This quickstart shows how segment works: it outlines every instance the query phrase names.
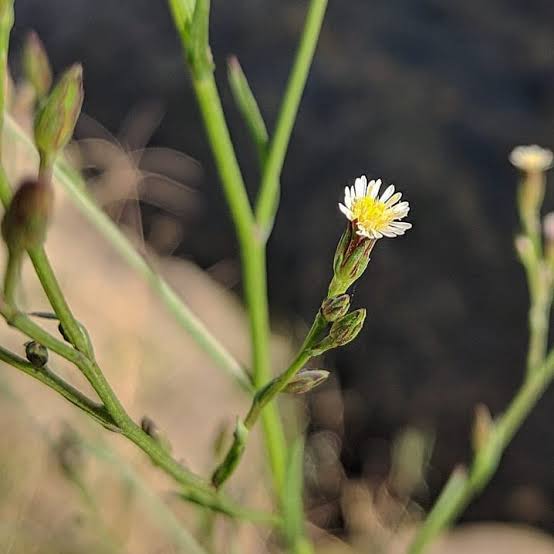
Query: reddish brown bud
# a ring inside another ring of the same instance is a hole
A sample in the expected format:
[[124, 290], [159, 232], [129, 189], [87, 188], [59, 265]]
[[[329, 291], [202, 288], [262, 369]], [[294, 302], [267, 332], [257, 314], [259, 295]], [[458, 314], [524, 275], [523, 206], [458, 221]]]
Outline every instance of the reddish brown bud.
[[3, 217], [1, 228], [3, 237], [11, 253], [16, 253], [43, 245], [53, 209], [53, 190], [51, 185], [39, 180], [31, 179], [23, 182], [14, 195]]

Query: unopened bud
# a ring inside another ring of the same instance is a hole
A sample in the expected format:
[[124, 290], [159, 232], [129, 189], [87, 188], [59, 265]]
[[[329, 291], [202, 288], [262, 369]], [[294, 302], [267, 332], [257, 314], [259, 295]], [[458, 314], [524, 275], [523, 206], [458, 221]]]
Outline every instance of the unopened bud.
[[329, 377], [330, 372], [325, 370], [311, 369], [301, 371], [289, 382], [283, 390], [283, 392], [295, 394], [303, 394], [310, 391], [325, 381]]
[[337, 273], [342, 265], [345, 256], [346, 256], [352, 238], [353, 232], [351, 224], [347, 224], [346, 228], [342, 235], [337, 247], [335, 254], [333, 263], [333, 267], [334, 273]]
[[48, 360], [48, 351], [46, 347], [34, 341], [30, 341], [25, 344], [26, 359], [35, 367], [38, 368], [42, 368], [47, 364]]
[[141, 420], [141, 429], [156, 442], [167, 452], [171, 452], [172, 449], [171, 444], [167, 438], [160, 430], [156, 423], [148, 416], [144, 416]]
[[478, 404], [475, 408], [472, 432], [472, 445], [475, 452], [477, 452], [481, 450], [487, 442], [490, 437], [493, 430], [494, 423], [489, 410], [485, 404]]
[[[353, 283], [358, 280], [366, 269], [369, 262], [369, 256], [377, 240], [354, 234], [350, 224], [342, 237], [338, 247], [334, 262], [334, 275], [329, 287], [328, 296], [335, 296], [346, 292]], [[346, 239], [349, 242], [345, 245]]]
[[334, 342], [336, 346], [342, 346], [354, 340], [363, 327], [366, 315], [366, 310], [362, 308], [355, 311], [345, 316], [333, 324], [329, 333], [329, 335]]
[[82, 68], [80, 64], [75, 64], [66, 70], [44, 102], [36, 116], [34, 126], [35, 143], [43, 162], [47, 165], [51, 165], [56, 155], [71, 139], [82, 106], [83, 98]]
[[52, 84], [52, 70], [43, 44], [36, 32], [32, 31], [26, 37], [23, 53], [23, 68], [25, 77], [33, 88], [37, 99], [42, 100], [48, 93]]
[[1, 225], [2, 235], [11, 253], [18, 253], [24, 250], [40, 246], [44, 243], [53, 208], [53, 188], [48, 184], [39, 180], [27, 180], [22, 183], [13, 197], [11, 202], [6, 211]]
[[350, 313], [333, 323], [329, 332], [328, 336], [324, 338], [321, 342], [312, 349], [312, 355], [318, 355], [330, 349], [343, 346], [354, 340], [361, 330], [365, 321], [366, 313], [366, 309], [359, 309]]
[[347, 314], [350, 306], [350, 296], [347, 294], [343, 294], [325, 299], [322, 304], [320, 309], [322, 317], [328, 322], [333, 322]]

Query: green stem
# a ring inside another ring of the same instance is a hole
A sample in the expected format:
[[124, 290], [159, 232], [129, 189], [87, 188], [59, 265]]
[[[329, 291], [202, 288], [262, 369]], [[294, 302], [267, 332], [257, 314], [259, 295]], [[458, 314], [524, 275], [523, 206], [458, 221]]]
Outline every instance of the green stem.
[[1, 156], [3, 142], [2, 139], [2, 131], [4, 124], [4, 116], [6, 108], [6, 95], [8, 79], [8, 53], [10, 33], [14, 22], [14, 0], [3, 0], [0, 15], [0, 158]]
[[[250, 380], [243, 368], [209, 331], [204, 325], [189, 309], [175, 291], [151, 266], [137, 251], [133, 245], [113, 222], [96, 204], [87, 192], [81, 178], [61, 159], [54, 167], [54, 177], [63, 186], [75, 205], [135, 271], [144, 278], [176, 320], [190, 335], [195, 341], [214, 361], [218, 366], [227, 371], [244, 390], [251, 391]], [[25, 146], [29, 152], [35, 152], [34, 146], [15, 121], [7, 115], [6, 120], [6, 131], [13, 138]], [[7, 183], [2, 186], [3, 180], [0, 172], [0, 197], [4, 203], [6, 188], [10, 198], [11, 192]]]
[[551, 382], [554, 376], [554, 351], [549, 354], [543, 365], [529, 374], [526, 380], [513, 399], [505, 413], [497, 419], [485, 444], [476, 454], [468, 477], [462, 480], [457, 479], [454, 486], [451, 480], [442, 493], [417, 534], [409, 550], [409, 554], [422, 554], [438, 534], [452, 524], [459, 516], [470, 502], [487, 484], [495, 472], [505, 449]]
[[260, 227], [264, 240], [268, 238], [272, 227], [279, 200], [279, 180], [288, 146], [309, 71], [317, 44], [327, 5], [327, 0], [311, 0], [306, 19], [300, 43], [282, 102], [275, 130], [271, 142], [262, 177], [259, 194], [256, 206], [256, 219]]
[[[269, 361], [269, 319], [267, 301], [265, 247], [260, 238], [253, 216], [240, 170], [229, 134], [213, 74], [204, 72], [200, 79], [193, 77], [193, 83], [197, 99], [230, 210], [239, 241], [244, 282], [244, 290], [249, 316], [253, 363], [253, 383], [255, 387], [267, 380], [270, 374]], [[286, 455], [286, 443], [277, 408], [273, 407], [264, 414], [263, 423], [265, 443], [272, 472], [275, 490], [280, 491], [283, 484]]]
[[9, 303], [15, 304], [16, 298], [16, 292], [20, 279], [22, 256], [20, 251], [12, 250], [8, 250], [8, 253], [4, 278], [4, 286], [3, 290], [4, 296]]
[[85, 412], [106, 428], [113, 431], [118, 431], [115, 423], [110, 415], [102, 405], [98, 404], [90, 399], [80, 391], [54, 373], [46, 366], [38, 368], [23, 359], [0, 346], [0, 360], [10, 365], [41, 382], [65, 398], [71, 403]]
[[79, 368], [95, 390], [120, 433], [137, 445], [141, 450], [147, 454], [154, 463], [177, 481], [183, 489], [183, 493], [193, 498], [195, 502], [203, 505], [213, 510], [221, 512], [234, 517], [241, 517], [244, 510], [217, 494], [212, 487], [180, 464], [156, 441], [148, 435], [129, 417], [106, 379], [97, 364], [86, 356], [69, 345], [57, 339], [44, 330], [25, 315], [1, 300], [0, 305], [0, 312], [9, 324], [16, 328], [26, 335], [74, 364]]
[[90, 349], [90, 345], [79, 324], [72, 312], [66, 300], [43, 247], [29, 249], [28, 253], [43, 289], [66, 334], [74, 346], [82, 353], [87, 354]]
[[280, 375], [258, 390], [243, 423], [245, 431], [241, 433], [235, 432], [234, 439], [223, 461], [215, 470], [212, 477], [213, 484], [218, 488], [230, 477], [238, 466], [246, 446], [248, 431], [252, 429], [261, 415], [263, 419], [263, 415], [274, 405], [270, 403], [286, 386], [290, 381], [305, 365], [313, 355], [311, 348], [317, 341], [321, 332], [327, 325], [320, 313], [318, 312], [302, 346], [297, 355], [286, 370]]

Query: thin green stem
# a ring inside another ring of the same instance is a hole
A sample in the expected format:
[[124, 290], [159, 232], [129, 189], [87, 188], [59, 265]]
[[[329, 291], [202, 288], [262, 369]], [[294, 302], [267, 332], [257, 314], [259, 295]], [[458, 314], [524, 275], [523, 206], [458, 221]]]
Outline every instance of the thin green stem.
[[[270, 374], [269, 337], [270, 337], [266, 278], [265, 247], [260, 239], [229, 133], [213, 74], [205, 71], [199, 79], [193, 74], [193, 84], [199, 106], [234, 224], [239, 242], [243, 272], [245, 298], [248, 310], [252, 345], [253, 371], [253, 381], [254, 387], [266, 381]], [[277, 408], [273, 407], [264, 414], [263, 422], [264, 436], [273, 478], [275, 490], [280, 491], [283, 483], [286, 454], [286, 443]]]
[[486, 443], [475, 455], [468, 477], [461, 480], [456, 480], [456, 486], [451, 486], [452, 479], [442, 493], [417, 534], [409, 550], [409, 554], [422, 554], [438, 534], [452, 524], [459, 516], [470, 502], [487, 484], [496, 471], [504, 451], [529, 414], [551, 382], [554, 376], [554, 351], [549, 354], [544, 364], [529, 374], [526, 380], [514, 397], [504, 414], [496, 420]]
[[63, 327], [64, 331], [74, 346], [82, 353], [88, 353], [90, 346], [88, 341], [82, 330], [80, 325], [74, 316], [66, 300], [43, 247], [30, 249], [28, 253], [43, 289], [52, 307]]
[[302, 36], [282, 102], [275, 129], [271, 142], [262, 177], [256, 208], [256, 219], [265, 241], [269, 236], [279, 201], [279, 181], [290, 138], [292, 132], [310, 68], [317, 44], [327, 5], [327, 0], [311, 0], [307, 14]]
[[0, 360], [10, 365], [41, 382], [65, 398], [71, 403], [89, 415], [106, 428], [113, 431], [118, 431], [115, 423], [110, 415], [102, 405], [95, 402], [53, 372], [46, 366], [39, 368], [36, 367], [22, 358], [0, 346]]
[[14, 0], [4, 0], [0, 9], [0, 158], [1, 156], [3, 142], [2, 139], [2, 131], [4, 124], [4, 116], [6, 109], [6, 95], [8, 79], [8, 54], [10, 33], [14, 22]]
[[[214, 472], [212, 478], [213, 484], [219, 488], [233, 474], [239, 463], [246, 446], [248, 431], [252, 429], [261, 415], [263, 420], [264, 413], [276, 405], [271, 403], [276, 397], [311, 358], [313, 354], [311, 349], [317, 341], [322, 331], [328, 325], [319, 312], [318, 312], [302, 346], [297, 355], [286, 370], [280, 375], [265, 385], [259, 388], [252, 402], [243, 424], [245, 430], [241, 432], [235, 432], [234, 439], [224, 459]], [[283, 479], [285, 472], [285, 468], [283, 468]]]
[[4, 296], [9, 303], [15, 303], [17, 286], [19, 282], [22, 259], [21, 252], [12, 251], [8, 251], [6, 266], [4, 277], [4, 283], [3, 292]]
[[193, 78], [193, 84], [197, 100], [203, 119], [206, 131], [212, 150], [231, 215], [241, 246], [252, 243], [253, 238], [254, 220], [243, 179], [236, 157], [227, 126], [215, 80], [212, 73], [206, 73], [201, 79]]
[[194, 501], [211, 509], [235, 517], [239, 517], [243, 510], [216, 493], [212, 487], [179, 463], [156, 441], [144, 432], [128, 415], [97, 364], [86, 356], [69, 345], [57, 339], [44, 330], [24, 314], [2, 301], [0, 305], [0, 312], [9, 324], [16, 328], [26, 335], [74, 364], [79, 368], [95, 390], [120, 433], [133, 442], [150, 457], [154, 464], [158, 466], [177, 481], [183, 487], [183, 493], [192, 497]]
[[[121, 231], [97, 205], [87, 192], [82, 179], [62, 159], [55, 164], [54, 177], [64, 188], [75, 205], [135, 271], [144, 278], [176, 320], [190, 335], [195, 341], [214, 361], [218, 366], [227, 371], [246, 392], [251, 390], [250, 380], [244, 369], [208, 330], [200, 320], [194, 315], [175, 291], [152, 267], [137, 251], [133, 245]], [[6, 120], [6, 132], [15, 140], [21, 143], [30, 152], [35, 153], [34, 146], [15, 121], [7, 115]], [[7, 202], [11, 196], [9, 186], [0, 173], [0, 197], [4, 203], [6, 189], [8, 193]]]

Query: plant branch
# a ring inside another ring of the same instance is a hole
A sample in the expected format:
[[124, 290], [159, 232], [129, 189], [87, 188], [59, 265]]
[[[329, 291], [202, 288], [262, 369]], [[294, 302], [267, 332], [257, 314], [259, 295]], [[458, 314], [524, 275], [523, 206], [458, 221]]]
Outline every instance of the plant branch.
[[544, 364], [530, 374], [511, 402], [506, 411], [496, 420], [484, 445], [475, 455], [468, 476], [456, 470], [417, 534], [407, 554], [421, 554], [439, 533], [455, 521], [469, 503], [487, 484], [496, 471], [504, 451], [554, 377], [554, 351], [549, 354]]
[[118, 431], [117, 427], [113, 419], [104, 407], [100, 404], [96, 403], [70, 384], [53, 372], [46, 366], [39, 368], [13, 353], [0, 346], [0, 360], [10, 365], [41, 382], [65, 398], [71, 403], [82, 410], [106, 428], [112, 431]]
[[[209, 331], [199, 319], [194, 315], [175, 291], [151, 266], [138, 252], [117, 226], [97, 205], [87, 192], [81, 177], [63, 160], [59, 160], [54, 166], [54, 177], [65, 189], [73, 203], [136, 272], [144, 278], [176, 320], [190, 335], [195, 341], [214, 361], [218, 366], [227, 371], [246, 392], [251, 390], [250, 380], [243, 368]], [[31, 153], [36, 153], [35, 147], [16, 122], [7, 115], [5, 130], [11, 138], [18, 141]], [[7, 183], [2, 186], [2, 176], [0, 172], [0, 195], [4, 201], [3, 191], [7, 190], [11, 198], [11, 192]]]
[[325, 13], [328, 0], [311, 0], [297, 53], [282, 102], [275, 129], [270, 145], [261, 181], [260, 189], [256, 205], [256, 218], [264, 240], [269, 237], [279, 201], [279, 181], [286, 153], [311, 64], [314, 55]]

